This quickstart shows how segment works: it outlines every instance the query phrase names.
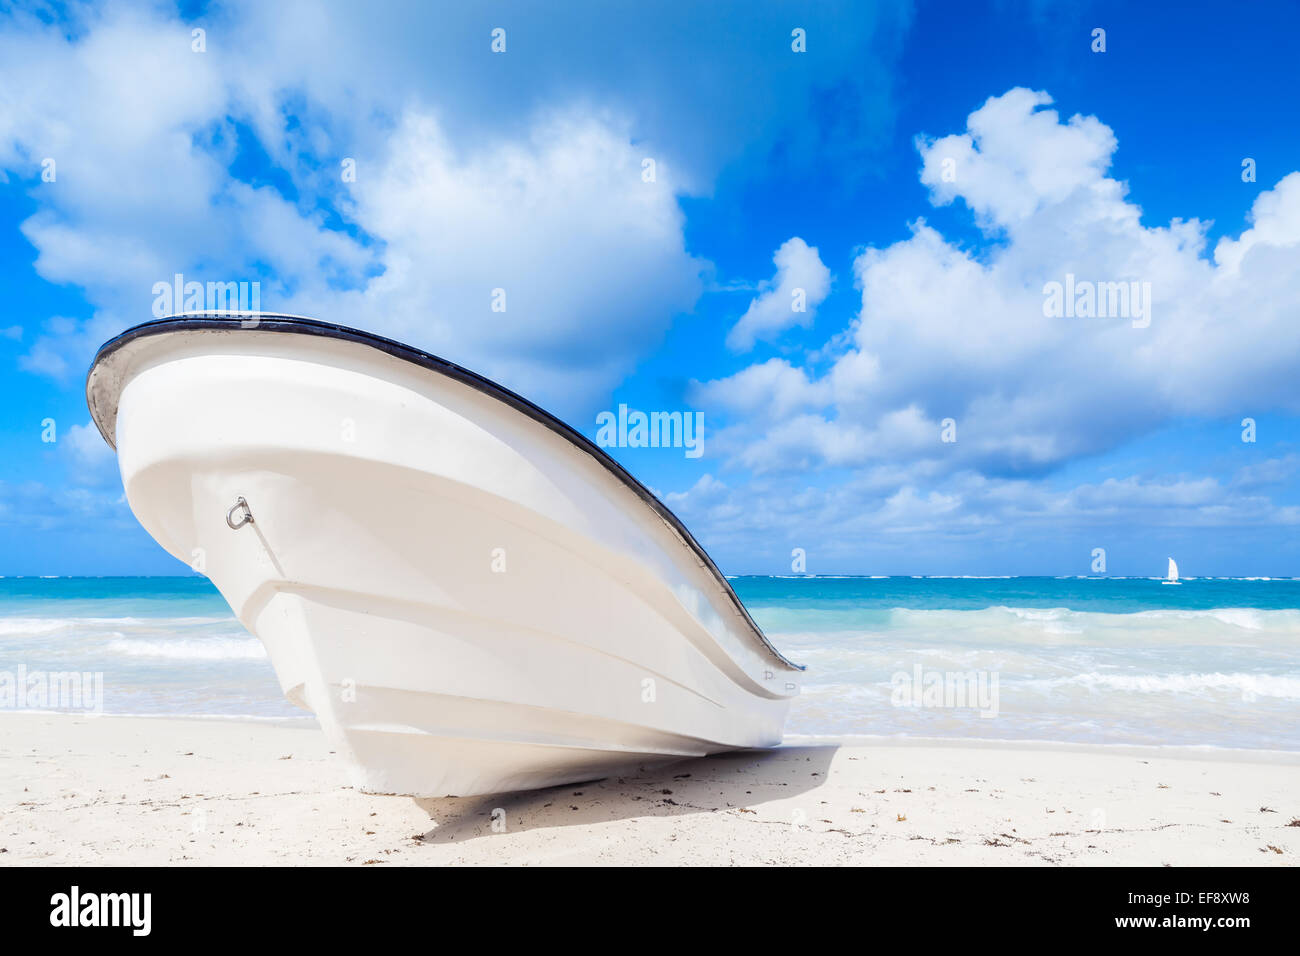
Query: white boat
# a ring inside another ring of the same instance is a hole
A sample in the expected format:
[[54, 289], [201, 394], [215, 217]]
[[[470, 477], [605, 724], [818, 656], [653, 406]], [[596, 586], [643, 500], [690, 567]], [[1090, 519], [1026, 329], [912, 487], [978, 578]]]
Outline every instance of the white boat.
[[668, 508], [590, 441], [528, 401], [466, 369], [395, 342], [343, 327], [291, 316], [240, 316], [179, 315], [135, 327], [102, 346], [87, 377], [87, 402], [102, 436], [116, 448], [127, 500], [141, 524], [169, 553], [210, 577], [244, 625], [264, 643], [286, 697], [313, 712], [360, 790], [421, 796], [470, 795], [570, 783], [681, 758], [777, 744], [801, 672], [765, 638], [716, 566]]
[[1168, 561], [1167, 577], [1161, 583], [1163, 584], [1176, 585], [1180, 584], [1178, 568], [1174, 560], [1171, 556]]

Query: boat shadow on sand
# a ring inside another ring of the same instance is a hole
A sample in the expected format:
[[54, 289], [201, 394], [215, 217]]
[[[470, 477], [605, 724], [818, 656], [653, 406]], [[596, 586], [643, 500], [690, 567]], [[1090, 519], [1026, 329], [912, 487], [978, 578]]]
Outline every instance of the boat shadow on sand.
[[415, 803], [428, 815], [433, 827], [418, 838], [425, 844], [442, 844], [492, 836], [505, 832], [591, 824], [640, 817], [666, 817], [718, 812], [793, 798], [816, 789], [824, 783], [837, 746], [831, 745], [782, 747], [773, 750], [732, 752], [687, 760], [600, 780], [536, 790], [468, 797], [416, 798]]

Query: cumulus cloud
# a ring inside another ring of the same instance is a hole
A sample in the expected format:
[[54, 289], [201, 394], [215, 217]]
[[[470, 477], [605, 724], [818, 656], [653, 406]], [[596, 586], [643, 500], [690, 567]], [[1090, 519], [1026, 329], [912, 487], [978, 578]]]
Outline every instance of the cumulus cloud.
[[[265, 140], [282, 124], [276, 86], [299, 89], [322, 108], [314, 125], [343, 141], [362, 142], [370, 138], [370, 117], [389, 118], [410, 102], [436, 106], [451, 138], [477, 149], [501, 136], [501, 131], [527, 127], [534, 112], [577, 101], [636, 117], [638, 145], [674, 168], [678, 184], [693, 194], [708, 195], [719, 171], [742, 155], [764, 158], [763, 168], [808, 171], [829, 163], [860, 166], [880, 149], [892, 122], [893, 64], [911, 25], [912, 0], [881, 0], [870, 5], [832, 0], [800, 8], [798, 22], [814, 45], [815, 68], [790, 52], [791, 18], [786, 6], [738, 0], [657, 5], [652, 17], [636, 5], [587, 0], [541, 5], [428, 4], [413, 0], [364, 5], [342, 0], [232, 0], [209, 33], [225, 52], [247, 51], [240, 68], [258, 77], [249, 95]], [[490, 52], [490, 30], [506, 30], [506, 53]]]
[[930, 188], [935, 205], [947, 205], [959, 197], [989, 226], [1004, 226], [1025, 220], [1046, 206], [1064, 202], [1077, 190], [1101, 185], [1117, 144], [1113, 133], [1095, 117], [1074, 116], [1063, 124], [1055, 110], [1039, 110], [1053, 101], [1046, 92], [1017, 88], [989, 101], [968, 117], [967, 132], [932, 140], [922, 136], [917, 140], [923, 161], [921, 181]]
[[52, 161], [53, 182], [40, 182], [31, 190], [40, 207], [21, 227], [38, 252], [36, 271], [49, 281], [82, 285], [93, 302], [114, 301], [148, 314], [152, 284], [180, 267], [212, 262], [244, 279], [258, 267], [288, 274], [298, 281], [321, 281], [333, 258], [356, 270], [364, 265], [364, 256], [347, 237], [322, 227], [320, 215], [304, 214], [270, 187], [253, 187], [227, 177], [227, 166], [236, 154], [236, 129], [228, 116], [233, 94], [220, 77], [219, 59], [191, 52], [188, 33], [179, 23], [123, 8], [110, 17], [88, 23], [84, 34], [68, 40], [56, 25], [0, 30], [0, 73], [12, 97], [0, 125], [0, 163], [24, 175], [34, 175], [46, 159]]
[[59, 436], [58, 445], [66, 454], [72, 483], [77, 486], [96, 487], [105, 486], [120, 490], [120, 478], [115, 454], [103, 439], [94, 425], [88, 422], [70, 426]]
[[291, 298], [291, 308], [309, 313], [340, 308], [352, 324], [378, 329], [466, 364], [569, 411], [605, 392], [629, 370], [634, 359], [656, 343], [675, 313], [690, 308], [700, 293], [702, 262], [685, 252], [682, 215], [669, 175], [643, 182], [640, 152], [630, 144], [628, 132], [614, 119], [559, 113], [538, 118], [524, 139], [465, 154], [456, 150], [433, 115], [408, 112], [370, 168], [358, 173], [352, 214], [368, 233], [385, 239], [378, 260], [382, 272], [360, 289], [342, 293], [316, 290]]
[[759, 295], [752, 300], [746, 311], [729, 332], [726, 341], [727, 347], [740, 353], [753, 348], [757, 340], [771, 341], [786, 329], [794, 326], [809, 327], [814, 320], [817, 307], [823, 302], [830, 290], [831, 273], [820, 259], [817, 248], [808, 246], [800, 237], [793, 237], [779, 247], [773, 258], [777, 270], [774, 278], [761, 284]]
[[[207, 55], [191, 52], [188, 28], [159, 13], [119, 10], [88, 17], [70, 37], [59, 25], [19, 18], [0, 31], [0, 84], [14, 107], [0, 115], [0, 164], [32, 179], [38, 209], [21, 227], [38, 252], [35, 269], [47, 281], [80, 285], [96, 310], [89, 319], [47, 318], [19, 361], [24, 369], [68, 381], [82, 374], [95, 346], [123, 328], [152, 317], [154, 284], [180, 274], [199, 281], [260, 281], [262, 309], [315, 315], [389, 334], [480, 370], [572, 416], [619, 380], [700, 292], [703, 262], [686, 253], [673, 164], [664, 162], [650, 183], [642, 177], [643, 146], [635, 146], [626, 120], [610, 112], [554, 109], [521, 122], [508, 136], [468, 147], [451, 141], [434, 106], [396, 102], [388, 122], [375, 122], [346, 154], [356, 161], [356, 182], [343, 186], [327, 123], [316, 144], [304, 139], [289, 111], [328, 110], [328, 104], [297, 103], [249, 52], [228, 49], [212, 27]], [[256, 129], [266, 136], [255, 145], [280, 157], [292, 186], [243, 182], [227, 172], [251, 148]], [[45, 156], [55, 160], [53, 182], [38, 180]], [[320, 208], [324, 204], [346, 219], [347, 229]], [[229, 65], [249, 55], [250, 70]], [[332, 179], [316, 171], [328, 160]]]
[[[859, 470], [843, 480], [817, 485], [791, 475], [766, 475], [732, 486], [708, 474], [686, 490], [664, 498], [690, 527], [703, 530], [716, 559], [737, 571], [770, 571], [788, 566], [791, 547], [807, 548], [810, 572], [1042, 574], [1044, 561], [1087, 575], [1093, 546], [1111, 549], [1111, 573], [1164, 573], [1162, 542], [1193, 528], [1214, 533], [1205, 540], [1246, 546], [1265, 529], [1300, 526], [1300, 507], [1275, 501], [1280, 486], [1243, 467], [1225, 478], [1193, 475], [1151, 476], [1131, 475], [1054, 488], [1032, 479], [987, 477], [970, 471], [939, 475], [920, 465], [906, 468], [884, 465]], [[1217, 545], [1198, 544], [1193, 553], [1205, 561], [1213, 557]], [[1137, 562], [1148, 549], [1149, 567]]]
[[691, 394], [694, 401], [714, 408], [745, 414], [759, 414], [783, 419], [797, 411], [825, 406], [830, 401], [832, 392], [826, 382], [812, 383], [806, 370], [795, 367], [785, 359], [773, 358], [763, 363], [753, 365], [728, 378], [707, 383], [694, 383]]
[[[593, 4], [510, 14], [506, 55], [489, 49], [490, 20], [471, 8], [435, 11], [417, 3], [364, 11], [354, 4], [234, 3], [206, 10], [192, 24], [157, 7], [68, 8], [42, 17], [17, 12], [0, 22], [0, 166], [30, 180], [38, 209], [23, 225], [42, 278], [81, 287], [95, 312], [72, 328], [48, 327], [28, 341], [25, 368], [71, 380], [104, 338], [151, 315], [153, 284], [180, 272], [200, 281], [261, 281], [263, 309], [306, 312], [395, 336], [470, 364], [570, 416], [618, 382], [659, 339], [673, 316], [694, 307], [706, 264], [686, 253], [678, 197], [709, 192], [716, 170], [745, 150], [779, 150], [784, 160], [867, 151], [889, 121], [887, 67], [907, 26], [909, 4], [899, 1], [856, 16], [851, 29], [831, 29], [835, 11], [816, 11], [806, 25], [820, 39], [816, 73], [758, 42], [718, 51], [715, 37], [739, 6], [669, 11], [647, 23], [642, 15]], [[806, 122], [828, 83], [857, 104], [852, 120]], [[746, 12], [788, 35], [784, 13]], [[206, 53], [191, 50], [192, 26], [206, 29]], [[506, 313], [487, 310], [495, 288], [506, 290]], [[38, 182], [43, 158], [56, 161], [57, 180]], [[356, 160], [356, 182], [341, 182], [340, 162]], [[646, 68], [666, 55], [678, 58], [674, 69]], [[641, 178], [645, 158], [656, 160], [655, 181]], [[646, 29], [664, 30], [664, 43], [645, 42]], [[439, 56], [429, 57], [430, 36], [441, 36]]]
[[230, 116], [239, 96], [221, 77], [221, 59], [191, 52], [189, 31], [179, 22], [147, 10], [118, 7], [102, 15], [84, 9], [75, 27], [17, 14], [0, 29], [0, 87], [5, 90], [5, 109], [0, 110], [0, 166], [30, 179], [38, 210], [21, 224], [23, 234], [37, 250], [35, 271], [49, 282], [79, 286], [95, 312], [86, 322], [46, 319], [22, 363], [25, 368], [66, 380], [81, 375], [95, 347], [109, 336], [152, 315], [153, 285], [181, 271], [200, 281], [253, 281], [272, 277], [261, 301], [274, 302], [277, 293], [361, 281], [371, 257], [353, 237], [325, 227], [321, 212], [301, 208], [268, 185], [253, 186], [229, 177], [227, 169], [238, 153], [238, 130]]
[[[975, 110], [961, 135], [919, 140], [922, 174], [936, 204], [963, 201], [995, 242], [979, 256], [918, 219], [909, 238], [883, 248], [866, 248], [853, 265], [862, 294], [861, 311], [843, 336], [844, 346], [824, 373], [785, 365], [779, 381], [797, 384], [805, 402], [771, 401], [751, 383], [775, 371], [760, 365], [699, 387], [697, 397], [725, 419], [714, 448], [734, 448], [736, 464], [762, 471], [824, 466], [864, 467], [887, 461], [926, 462], [947, 472], [969, 469], [988, 475], [1041, 474], [1079, 457], [1103, 452], [1183, 416], [1232, 416], [1248, 410], [1300, 411], [1300, 328], [1293, 305], [1300, 297], [1294, 264], [1300, 251], [1300, 173], [1292, 173], [1257, 198], [1248, 229], [1206, 256], [1205, 225], [1194, 220], [1147, 227], [1124, 184], [1105, 175], [1117, 143], [1113, 132], [1094, 117], [1059, 118], [1046, 94], [1016, 88]], [[1088, 283], [1149, 283], [1151, 324], [1143, 328], [1126, 316], [1067, 318], [1044, 315], [1045, 286], [1071, 278]], [[945, 419], [951, 419], [956, 441], [943, 441]], [[785, 418], [772, 422], [773, 408], [786, 410]]]
[[[79, 528], [83, 531], [90, 528], [135, 532], [139, 528], [128, 508], [116, 502], [113, 497], [82, 487], [55, 488], [40, 482], [31, 481], [10, 483], [0, 480], [0, 525], [20, 528], [28, 534], [41, 534], [62, 529]], [[15, 555], [5, 555], [12, 559]]]

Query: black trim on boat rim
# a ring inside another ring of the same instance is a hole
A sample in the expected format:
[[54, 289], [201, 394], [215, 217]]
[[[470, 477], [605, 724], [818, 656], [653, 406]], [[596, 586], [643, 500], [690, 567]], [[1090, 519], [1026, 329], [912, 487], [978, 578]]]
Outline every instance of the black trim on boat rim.
[[207, 330], [298, 333], [357, 343], [450, 377], [480, 392], [495, 398], [533, 419], [595, 459], [657, 513], [683, 540], [713, 575], [733, 604], [769, 652], [785, 665], [797, 670], [806, 668], [790, 661], [771, 643], [740, 600], [725, 576], [676, 515], [656, 496], [602, 449], [575, 429], [525, 398], [477, 373], [427, 352], [375, 334], [310, 318], [276, 313], [261, 313], [256, 316], [256, 325], [245, 325], [251, 317], [234, 313], [214, 313], [194, 312], [164, 317], [129, 328], [100, 347], [87, 373], [86, 388], [87, 403], [98, 430], [109, 446], [115, 448], [114, 438], [106, 432], [90, 394], [90, 381], [94, 371], [104, 359], [134, 340], [161, 333], [196, 330]]

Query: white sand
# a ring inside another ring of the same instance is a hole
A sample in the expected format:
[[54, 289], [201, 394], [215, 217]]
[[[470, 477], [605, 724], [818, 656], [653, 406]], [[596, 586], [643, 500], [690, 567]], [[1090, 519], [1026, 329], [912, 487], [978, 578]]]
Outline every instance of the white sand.
[[[1295, 865], [1300, 856], [1300, 782], [1300, 755], [1259, 752], [859, 740], [689, 761], [639, 776], [520, 794], [433, 800], [365, 795], [345, 786], [345, 775], [316, 728], [225, 721], [12, 714], [0, 717], [0, 864], [600, 864], [856, 864]], [[505, 832], [493, 832], [493, 808], [504, 810]]]

